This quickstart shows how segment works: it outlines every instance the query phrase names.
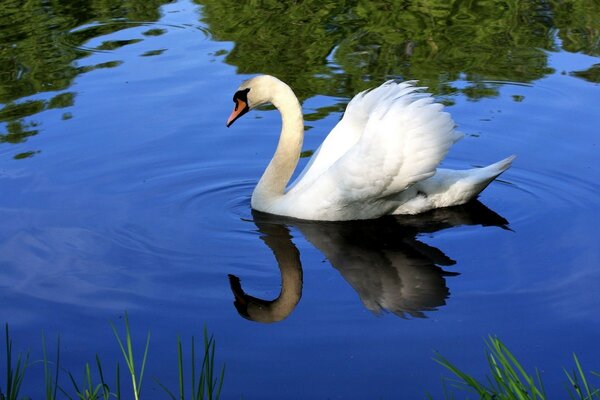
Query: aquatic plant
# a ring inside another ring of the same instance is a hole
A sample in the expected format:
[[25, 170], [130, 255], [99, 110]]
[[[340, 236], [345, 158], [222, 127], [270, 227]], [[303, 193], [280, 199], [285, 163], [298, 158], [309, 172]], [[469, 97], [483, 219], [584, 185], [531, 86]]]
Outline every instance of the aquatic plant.
[[[482, 382], [460, 369], [454, 364], [439, 354], [435, 355], [434, 360], [446, 368], [458, 378], [449, 381], [458, 390], [474, 392], [482, 399], [507, 400], [544, 400], [548, 399], [539, 371], [536, 369], [534, 374], [528, 373], [517, 359], [497, 337], [490, 336], [486, 343], [488, 348], [486, 356], [491, 374], [486, 378], [488, 382]], [[576, 355], [573, 354], [576, 369], [569, 373], [566, 369], [564, 370], [568, 380], [567, 389], [570, 398], [582, 400], [600, 400], [600, 389], [594, 387], [590, 384]], [[590, 372], [594, 375], [600, 376], [597, 372]], [[453, 398], [447, 394], [445, 398]]]
[[[72, 374], [68, 371], [68, 375], [76, 393], [77, 398], [81, 400], [96, 400], [101, 399], [108, 400], [112, 394], [115, 398], [120, 399], [120, 385], [119, 366], [117, 363], [116, 392], [111, 394], [110, 388], [105, 381], [100, 360], [98, 355], [96, 355], [96, 363], [98, 374], [100, 378], [100, 383], [94, 384], [89, 363], [85, 363], [84, 376], [84, 380], [80, 388]], [[62, 393], [68, 398], [72, 400], [73, 399], [64, 389], [60, 388]]]
[[[46, 347], [46, 338], [42, 333], [42, 344], [43, 360], [30, 362], [30, 350], [18, 353], [15, 361], [8, 323], [5, 325], [6, 374], [4, 383], [0, 379], [0, 400], [15, 400], [26, 398], [20, 394], [26, 371], [34, 364], [39, 363], [43, 364], [43, 372], [46, 400], [55, 400], [58, 389], [69, 400], [98, 400], [121, 399], [120, 367], [117, 362], [114, 392], [110, 387], [105, 378], [100, 357], [96, 354], [95, 361], [97, 378], [95, 378], [89, 363], [85, 363], [83, 378], [79, 383], [70, 371], [66, 372], [72, 387], [71, 393], [65, 388], [59, 385], [59, 371], [66, 371], [60, 367], [60, 336], [57, 340], [55, 361], [50, 361]], [[437, 352], [433, 359], [452, 373], [455, 378], [445, 378], [444, 383], [448, 382], [457, 391], [475, 393], [482, 400], [544, 400], [548, 399], [540, 373], [537, 369], [532, 373], [528, 372], [501, 340], [491, 335], [486, 342], [487, 348], [486, 356], [490, 373], [483, 382], [462, 370]], [[197, 357], [195, 339], [192, 335], [190, 346], [190, 360], [189, 370], [184, 368], [184, 351], [181, 339], [177, 338], [178, 393], [176, 394], [156, 379], [157, 384], [174, 400], [216, 400], [220, 398], [225, 372], [225, 365], [218, 373], [215, 369], [215, 355], [216, 341], [205, 327], [203, 333], [204, 352], [202, 356]], [[134, 355], [131, 331], [127, 314], [125, 314], [125, 332], [124, 337], [119, 336], [115, 324], [111, 324], [115, 336], [127, 365], [132, 384], [133, 397], [139, 400], [144, 372], [149, 350], [150, 333], [148, 334], [141, 362], [136, 362]], [[567, 379], [566, 390], [571, 400], [600, 400], [600, 389], [591, 384], [590, 375], [600, 378], [600, 373], [592, 371], [588, 374], [584, 370], [577, 356], [573, 354], [575, 367], [571, 371], [563, 369]], [[185, 392], [186, 382], [185, 375], [190, 376], [189, 392]], [[457, 398], [454, 393], [449, 393], [445, 389], [445, 397], [449, 399]], [[200, 358], [202, 363], [198, 371]]]
[[58, 387], [58, 382], [60, 363], [60, 337], [57, 338], [56, 359], [53, 364], [55, 369], [54, 372], [54, 379], [52, 379], [53, 372], [51, 368], [51, 364], [48, 359], [48, 355], [46, 345], [46, 341], [44, 333], [42, 333], [42, 345], [43, 357], [44, 377], [46, 400], [55, 400]]
[[[6, 371], [5, 382], [0, 379], [0, 400], [15, 400], [28, 398], [20, 394], [26, 371], [34, 364], [41, 363], [43, 367], [43, 375], [46, 400], [56, 400], [58, 389], [68, 400], [98, 400], [121, 399], [121, 389], [120, 366], [117, 362], [115, 380], [112, 389], [106, 381], [99, 354], [95, 356], [95, 371], [89, 362], [85, 364], [82, 378], [79, 382], [71, 371], [66, 370], [60, 366], [60, 336], [57, 340], [55, 359], [51, 361], [48, 354], [45, 335], [42, 333], [42, 360], [30, 362], [30, 352], [19, 353], [14, 361], [12, 344], [8, 324], [5, 324]], [[215, 372], [215, 354], [216, 342], [205, 326], [203, 334], [204, 351], [201, 368], [197, 369], [195, 337], [191, 337], [191, 363], [190, 367], [191, 381], [190, 400], [215, 400], [220, 398], [224, 379], [225, 367], [223, 366], [217, 376]], [[127, 313], [124, 315], [125, 332], [123, 336], [119, 335], [116, 326], [111, 323], [112, 329], [126, 364], [131, 381], [133, 398], [139, 400], [146, 363], [149, 353], [150, 333], [148, 333], [144, 350], [140, 359], [135, 357], [131, 331]], [[156, 381], [172, 399], [185, 400], [184, 384], [183, 347], [178, 336], [177, 345], [179, 396], [176, 396], [161, 383]], [[70, 388], [59, 385], [59, 372], [66, 374], [70, 383]], [[122, 396], [129, 399], [129, 394]]]
[[[219, 399], [224, 379], [225, 366], [223, 366], [218, 378], [214, 376], [214, 360], [216, 343], [212, 335], [209, 336], [206, 326], [203, 332], [204, 352], [201, 369], [196, 375], [196, 363], [195, 340], [193, 335], [191, 339], [191, 362], [190, 366], [191, 382], [191, 400], [205, 400]], [[177, 341], [178, 381], [179, 396], [177, 396], [171, 391], [158, 381], [157, 382], [173, 400], [181, 399], [185, 399], [185, 386], [184, 377], [185, 373], [183, 365], [183, 358], [182, 343], [178, 336]]]
[[4, 395], [2, 387], [0, 384], [0, 400], [17, 400], [19, 397], [19, 393], [27, 368], [29, 365], [29, 351], [26, 352], [24, 358], [22, 353], [19, 353], [15, 365], [13, 365], [12, 354], [12, 341], [10, 337], [9, 328], [8, 324], [5, 324], [5, 337], [6, 359], [6, 379], [5, 383], [6, 387], [6, 392]]
[[136, 365], [133, 350], [130, 327], [127, 313], [125, 313], [124, 322], [125, 320], [125, 344], [121, 339], [114, 324], [110, 323], [127, 365], [130, 374], [135, 400], [139, 400], [140, 396], [142, 381], [144, 373], [148, 352], [150, 340], [150, 333], [148, 333], [144, 352], [140, 368], [139, 376], [136, 379]]

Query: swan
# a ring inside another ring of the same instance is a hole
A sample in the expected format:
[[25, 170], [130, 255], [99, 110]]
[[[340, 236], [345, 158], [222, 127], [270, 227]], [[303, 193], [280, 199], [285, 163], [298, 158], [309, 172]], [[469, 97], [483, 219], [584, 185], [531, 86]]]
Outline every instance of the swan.
[[391, 214], [417, 214], [437, 208], [461, 205], [474, 198], [498, 176], [509, 168], [515, 155], [486, 167], [464, 170], [442, 169], [438, 167], [452, 145], [464, 136], [455, 130], [453, 119], [434, 99], [413, 81], [401, 82], [389, 81], [374, 89], [357, 94], [349, 103], [342, 118], [315, 152], [303, 171], [292, 183], [288, 184], [298, 163], [304, 137], [304, 126], [301, 106], [292, 89], [282, 81], [270, 75], [260, 75], [242, 82], [233, 97], [234, 109], [226, 123], [227, 127], [249, 111], [262, 104], [271, 103], [279, 110], [282, 120], [282, 127], [276, 151], [254, 190], [251, 199], [252, 208], [266, 213], [308, 220], [334, 221], [372, 219]]

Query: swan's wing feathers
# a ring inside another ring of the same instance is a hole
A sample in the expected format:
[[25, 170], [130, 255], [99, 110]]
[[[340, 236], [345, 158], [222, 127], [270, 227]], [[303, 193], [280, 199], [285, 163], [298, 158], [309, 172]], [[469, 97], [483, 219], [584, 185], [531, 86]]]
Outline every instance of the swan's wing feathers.
[[[454, 131], [454, 123], [449, 114], [442, 111], [443, 106], [434, 102], [429, 94], [421, 92], [413, 86], [395, 85], [399, 90], [395, 95], [383, 96], [380, 102], [375, 105], [367, 120], [364, 133], [356, 144], [328, 170], [341, 183], [337, 193], [346, 202], [361, 201], [386, 197], [404, 190], [416, 182], [431, 177], [451, 146], [461, 136]], [[386, 84], [379, 88], [387, 89]]]
[[344, 118], [350, 120], [355, 124], [364, 128], [369, 118], [376, 108], [394, 98], [404, 96], [419, 90], [421, 88], [414, 86], [417, 81], [408, 81], [400, 83], [396, 83], [392, 80], [386, 82], [379, 87], [361, 92], [354, 97], [347, 106]]
[[[295, 200], [294, 207], [300, 210], [304, 204], [312, 204], [315, 209], [323, 210], [321, 215], [309, 215], [314, 219], [330, 219], [332, 214], [337, 219], [359, 219], [390, 213], [399, 206], [394, 201], [398, 194], [417, 182], [431, 177], [453, 143], [462, 136], [454, 130], [454, 122], [448, 113], [444, 112], [442, 104], [436, 104], [431, 96], [414, 86], [414, 82], [397, 84], [390, 81], [373, 90], [359, 94], [350, 102], [343, 118], [323, 144], [316, 160], [306, 175], [287, 192]], [[354, 143], [341, 139], [347, 134], [353, 138]], [[338, 158], [330, 157], [334, 152]]]
[[348, 103], [343, 117], [328, 135], [313, 155], [311, 159], [297, 179], [291, 184], [289, 189], [295, 188], [299, 189], [319, 176], [349, 151], [360, 139], [364, 132], [368, 121], [375, 109], [386, 103], [390, 103], [396, 98], [408, 95], [422, 88], [414, 86], [417, 81], [408, 81], [400, 83], [389, 81], [376, 88], [360, 92]]

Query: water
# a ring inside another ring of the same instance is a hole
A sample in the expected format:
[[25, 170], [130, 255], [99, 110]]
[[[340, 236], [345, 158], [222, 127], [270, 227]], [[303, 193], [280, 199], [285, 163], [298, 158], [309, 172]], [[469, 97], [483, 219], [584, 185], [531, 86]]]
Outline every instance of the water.
[[[563, 366], [571, 366], [571, 352], [577, 353], [586, 369], [598, 370], [600, 248], [597, 236], [600, 184], [598, 84], [600, 10], [594, 1], [525, 4], [504, 1], [499, 7], [440, 2], [417, 5], [323, 2], [264, 6], [226, 1], [93, 3], [68, 5], [3, 2], [0, 13], [0, 275], [1, 321], [9, 322], [16, 352], [30, 347], [33, 359], [40, 359], [42, 330], [50, 343], [60, 334], [62, 365], [78, 376], [98, 352], [107, 371], [120, 359], [109, 321], [120, 325], [126, 309], [140, 350], [148, 330], [151, 334], [150, 358], [142, 392], [145, 398], [165, 398], [154, 378], [176, 389], [176, 337], [200, 336], [205, 324], [217, 339], [217, 362], [227, 362], [224, 398], [407, 398], [442, 397], [442, 369], [431, 360], [436, 350], [480, 378], [485, 373], [484, 338], [497, 334], [528, 367], [540, 367], [549, 392], [563, 393]], [[443, 164], [454, 169], [487, 164], [517, 153], [515, 165], [469, 206], [414, 217], [345, 224], [324, 224], [282, 220], [250, 212], [250, 193], [274, 151], [280, 118], [271, 108], [251, 112], [229, 129], [223, 125], [232, 108], [231, 97], [240, 82], [255, 73], [273, 73], [292, 85], [303, 103], [308, 128], [304, 150], [314, 150], [337, 121], [352, 94], [390, 78], [418, 79], [446, 104], [466, 138], [455, 146]], [[39, 399], [42, 367], [30, 368], [22, 392]], [[283, 272], [287, 291], [279, 303], [264, 303], [279, 297]], [[247, 319], [280, 320], [266, 325]]]

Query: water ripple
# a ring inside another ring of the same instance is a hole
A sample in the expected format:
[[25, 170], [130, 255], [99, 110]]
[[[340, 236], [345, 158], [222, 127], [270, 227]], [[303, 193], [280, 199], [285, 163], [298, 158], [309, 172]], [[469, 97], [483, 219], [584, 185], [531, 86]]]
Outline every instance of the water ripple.
[[[126, 45], [161, 36], [168, 33], [171, 30], [186, 30], [196, 32], [200, 32], [205, 40], [210, 39], [210, 33], [205, 27], [186, 24], [181, 25], [157, 22], [131, 21], [117, 19], [105, 22], [95, 22], [79, 26], [59, 36], [58, 43], [66, 48], [87, 53], [110, 53], [118, 48]], [[134, 35], [139, 37], [134, 39], [124, 40], [111, 40], [103, 41], [96, 45], [95, 42], [108, 35], [126, 30], [133, 31]], [[95, 45], [90, 45], [91, 41]]]
[[600, 192], [600, 185], [589, 181], [582, 177], [570, 174], [564, 171], [549, 169], [530, 170], [522, 168], [516, 163], [507, 174], [499, 179], [496, 188], [501, 192], [497, 196], [513, 203], [510, 208], [514, 214], [511, 218], [511, 223], [529, 219], [538, 213], [533, 210], [548, 209], [588, 209], [596, 206], [597, 193]]

